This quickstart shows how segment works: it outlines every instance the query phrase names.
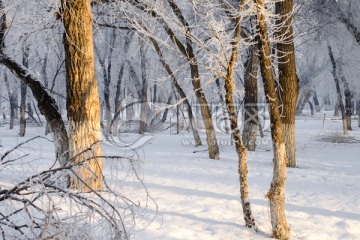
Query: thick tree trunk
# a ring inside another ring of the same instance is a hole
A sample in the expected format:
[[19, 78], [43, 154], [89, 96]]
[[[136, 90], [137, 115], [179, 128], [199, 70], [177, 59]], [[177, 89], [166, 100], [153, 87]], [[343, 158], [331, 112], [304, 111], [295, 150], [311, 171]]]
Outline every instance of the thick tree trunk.
[[245, 222], [247, 227], [251, 228], [255, 226], [255, 221], [252, 215], [250, 202], [249, 199], [248, 181], [247, 154], [247, 150], [244, 145], [243, 145], [239, 128], [237, 121], [237, 114], [235, 106], [233, 99], [233, 92], [235, 87], [235, 83], [233, 77], [235, 67], [237, 63], [238, 57], [238, 46], [240, 41], [241, 25], [241, 14], [243, 7], [244, 0], [239, 5], [238, 13], [236, 17], [235, 24], [235, 30], [234, 37], [232, 43], [232, 50], [231, 57], [228, 63], [227, 72], [225, 79], [224, 77], [225, 83], [224, 85], [226, 93], [225, 96], [225, 100], [227, 107], [229, 115], [232, 134], [235, 144], [236, 151], [238, 156], [238, 169], [240, 184], [240, 195], [244, 217]]
[[67, 80], [67, 105], [69, 128], [69, 144], [70, 156], [74, 164], [81, 163], [81, 167], [76, 172], [77, 177], [73, 176], [70, 177], [69, 185], [73, 188], [83, 191], [89, 191], [90, 188], [94, 190], [101, 190], [102, 186], [102, 171], [103, 165], [101, 157], [102, 153], [101, 145], [100, 108], [98, 88], [95, 74], [94, 59], [94, 51], [92, 27], [92, 21], [90, 1], [86, 0], [62, 0], [63, 23], [65, 31], [64, 35], [65, 61]]
[[266, 17], [264, 16], [265, 8], [262, 0], [256, 0], [258, 7], [257, 18], [257, 28], [259, 32], [259, 36], [257, 37], [260, 51], [260, 67], [264, 85], [265, 96], [269, 105], [269, 112], [271, 124], [271, 134], [273, 143], [274, 159], [273, 177], [270, 189], [267, 195], [270, 202], [270, 213], [273, 237], [284, 240], [286, 239], [290, 239], [290, 229], [287, 223], [285, 213], [285, 193], [286, 169], [287, 159], [286, 150], [283, 133], [282, 120], [279, 109], [279, 103], [275, 87], [275, 82], [273, 78], [271, 57], [271, 53], [267, 28]]
[[197, 146], [202, 145], [197, 126], [194, 115], [193, 114], [192, 108], [188, 99], [184, 91], [179, 84], [172, 70], [168, 64], [166, 62], [164, 58], [159, 45], [155, 39], [154, 38], [150, 38], [157, 53], [159, 57], [159, 59], [162, 65], [169, 75], [172, 83], [182, 99], [184, 99], [184, 103], [187, 107], [188, 111], [190, 125], [192, 129], [193, 136], [195, 141], [195, 146]]
[[258, 49], [254, 45], [250, 49], [249, 57], [245, 65], [245, 69], [244, 84], [245, 89], [244, 106], [244, 123], [243, 136], [244, 146], [250, 151], [256, 151], [256, 143], [257, 129], [259, 124], [258, 111], [258, 93], [257, 78], [259, 66], [259, 60], [257, 54]]
[[337, 92], [337, 98], [339, 106], [341, 111], [343, 126], [343, 132], [344, 134], [348, 134], [348, 129], [345, 114], [345, 109], [342, 98], [343, 99], [340, 87], [339, 79], [337, 75], [337, 68], [335, 59], [333, 55], [332, 49], [331, 49], [330, 45], [328, 45], [329, 55], [332, 65], [332, 74], [334, 78], [335, 83]]
[[282, 117], [284, 140], [285, 140], [286, 150], [288, 160], [287, 167], [296, 167], [296, 152], [295, 129], [295, 120], [296, 108], [299, 92], [299, 82], [296, 71], [295, 55], [295, 51], [293, 37], [292, 16], [293, 4], [293, 0], [284, 0], [276, 3], [276, 9], [275, 11], [280, 17], [277, 23], [280, 27], [277, 34], [281, 36], [283, 40], [277, 44], [278, 60], [278, 68], [279, 80], [282, 90], [280, 92], [283, 105], [282, 109], [283, 111]]

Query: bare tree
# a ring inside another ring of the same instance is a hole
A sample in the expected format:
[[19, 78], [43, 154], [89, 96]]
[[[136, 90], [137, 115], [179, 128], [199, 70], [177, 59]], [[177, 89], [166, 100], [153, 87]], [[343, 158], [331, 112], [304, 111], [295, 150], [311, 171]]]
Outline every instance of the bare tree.
[[273, 179], [272, 180], [270, 189], [267, 194], [270, 204], [270, 213], [273, 237], [280, 239], [290, 239], [290, 229], [287, 223], [285, 213], [285, 195], [284, 193], [286, 177], [286, 167], [287, 161], [286, 150], [283, 133], [282, 122], [279, 106], [280, 106], [277, 94], [275, 88], [275, 83], [272, 70], [271, 51], [269, 40], [269, 36], [267, 28], [266, 9], [262, 0], [256, 0], [257, 16], [258, 41], [260, 53], [260, 67], [263, 80], [265, 93], [267, 102], [269, 105], [269, 112], [271, 124], [271, 133], [273, 145], [274, 157]]

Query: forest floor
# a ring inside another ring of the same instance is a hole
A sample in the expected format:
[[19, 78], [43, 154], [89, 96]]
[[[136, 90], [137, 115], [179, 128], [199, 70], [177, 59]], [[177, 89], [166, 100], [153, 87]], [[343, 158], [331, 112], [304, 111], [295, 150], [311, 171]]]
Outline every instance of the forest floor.
[[[137, 152], [139, 160], [135, 167], [153, 201], [145, 202], [144, 194], [146, 194], [144, 187], [136, 183], [136, 177], [124, 164], [120, 170], [127, 173], [117, 175], [110, 160], [105, 162], [105, 175], [116, 175], [119, 179], [109, 178], [110, 183], [117, 184], [125, 194], [135, 201], [139, 201], [146, 211], [138, 212], [132, 238], [138, 240], [202, 240], [269, 239], [271, 229], [268, 202], [265, 195], [269, 188], [272, 176], [272, 149], [270, 132], [265, 131], [265, 138], [259, 139], [257, 151], [249, 153], [249, 190], [253, 213], [261, 233], [245, 228], [239, 196], [239, 179], [237, 171], [237, 157], [228, 135], [221, 132], [218, 136], [221, 160], [208, 160], [206, 146], [194, 147], [191, 143], [192, 135], [183, 130], [180, 135], [170, 135], [170, 128], [166, 132], [154, 134]], [[328, 118], [324, 123], [321, 114], [316, 117], [308, 117], [304, 116], [297, 118], [296, 127], [298, 168], [287, 169], [286, 196], [286, 213], [292, 239], [327, 240], [335, 239], [350, 240], [360, 239], [360, 142], [360, 129], [354, 119], [350, 138], [338, 141], [341, 135], [341, 121]], [[16, 150], [17, 157], [27, 154], [27, 170], [38, 171], [53, 163], [54, 154], [52, 144], [43, 139], [38, 139]], [[43, 128], [29, 127], [25, 138], [18, 138], [16, 130], [8, 130], [8, 125], [0, 127], [2, 154], [20, 142], [43, 133]], [[0, 186], [6, 186], [11, 182], [25, 178], [24, 167], [19, 165], [7, 168], [0, 176]], [[110, 155], [120, 155], [125, 153], [104, 142], [104, 153]]]

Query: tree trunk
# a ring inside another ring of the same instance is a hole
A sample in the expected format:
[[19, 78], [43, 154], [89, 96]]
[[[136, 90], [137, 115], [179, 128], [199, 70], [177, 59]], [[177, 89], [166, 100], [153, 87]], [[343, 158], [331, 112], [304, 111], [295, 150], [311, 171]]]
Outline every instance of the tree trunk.
[[314, 113], [314, 108], [312, 103], [311, 102], [310, 100], [308, 103], [310, 107], [311, 114], [313, 117]]
[[[20, 114], [20, 125], [19, 136], [23, 137], [24, 135], [25, 137], [26, 125], [26, 118], [25, 114], [26, 110], [26, 103], [27, 91], [27, 87], [25, 83], [23, 82], [21, 82], [21, 95]], [[29, 47], [27, 44], [23, 49], [23, 66], [27, 68], [28, 68], [29, 56]]]
[[156, 51], [159, 57], [159, 59], [162, 65], [167, 72], [170, 77], [172, 83], [182, 99], [184, 99], [184, 103], [187, 107], [188, 111], [190, 125], [192, 129], [193, 136], [195, 141], [195, 146], [197, 146], [202, 145], [198, 130], [197, 124], [194, 116], [193, 113], [191, 105], [184, 91], [179, 84], [172, 70], [168, 64], [166, 62], [164, 58], [159, 45], [155, 39], [150, 37], [150, 41], [151, 40]]
[[148, 82], [146, 72], [146, 67], [147, 61], [145, 57], [144, 44], [145, 44], [141, 39], [140, 48], [141, 70], [142, 76], [142, 80], [141, 97], [140, 95], [141, 101], [140, 124], [139, 134], [140, 133], [145, 133], [148, 126], [147, 120], [149, 111], [148, 100]]
[[69, 146], [70, 156], [74, 164], [78, 163], [82, 164], [76, 172], [77, 177], [73, 176], [70, 177], [69, 185], [73, 188], [83, 191], [96, 190], [101, 190], [102, 186], [102, 171], [103, 165], [101, 157], [102, 153], [101, 145], [100, 108], [98, 88], [95, 74], [94, 59], [94, 51], [92, 27], [92, 21], [90, 1], [86, 0], [62, 0], [63, 25], [65, 30], [63, 42], [65, 50], [65, 64], [67, 80], [67, 104], [69, 131]]
[[282, 1], [277, 1], [275, 11], [281, 17], [277, 20], [277, 24], [280, 28], [277, 33], [278, 35], [282, 36], [283, 41], [279, 42], [276, 47], [278, 55], [278, 68], [279, 82], [282, 89], [280, 92], [283, 105], [282, 108], [283, 111], [282, 122], [283, 131], [288, 161], [287, 166], [290, 167], [296, 167], [296, 152], [295, 129], [295, 120], [296, 108], [299, 92], [299, 82], [296, 71], [295, 54], [293, 35], [292, 18], [293, 4], [293, 0], [286, 0]]
[[[219, 159], [219, 149], [216, 138], [216, 135], [208, 103], [205, 97], [204, 91], [203, 91], [200, 78], [199, 68], [194, 52], [191, 39], [189, 36], [191, 35], [190, 31], [190, 27], [183, 15], [181, 11], [178, 7], [173, 0], [168, 0], [168, 2], [173, 11], [175, 15], [183, 25], [185, 30], [186, 43], [186, 47], [183, 45], [171, 30], [165, 23], [165, 22], [158, 19], [164, 27], [166, 31], [169, 35], [171, 39], [176, 45], [182, 53], [187, 59], [190, 65], [192, 83], [196, 97], [200, 106], [200, 110], [204, 122], [206, 133], [206, 137], [208, 148], [209, 158], [217, 160]], [[152, 16], [157, 17], [156, 13]]]
[[229, 134], [229, 120], [227, 114], [226, 104], [223, 97], [219, 79], [218, 77], [215, 81], [215, 82], [217, 86], [220, 100], [222, 112], [223, 117], [222, 122], [224, 122], [224, 127], [225, 133]]
[[337, 101], [335, 105], [334, 112], [334, 116], [340, 116], [340, 103]]
[[358, 117], [358, 127], [360, 127], [360, 99], [358, 100], [357, 101], [356, 106], [356, 110]]
[[296, 109], [296, 115], [299, 116], [303, 114], [303, 110], [305, 107], [306, 103], [308, 103], [310, 98], [312, 94], [312, 90], [308, 87], [303, 87], [305, 88], [299, 98], [299, 100]]
[[129, 32], [126, 36], [125, 38], [124, 49], [124, 54], [125, 58], [123, 62], [121, 63], [119, 72], [118, 79], [116, 86], [116, 90], [114, 103], [115, 107], [115, 113], [113, 121], [112, 132], [114, 136], [118, 136], [118, 128], [120, 119], [121, 101], [120, 96], [121, 98], [121, 88], [124, 71], [126, 60], [126, 58], [133, 35], [133, 32]]
[[234, 37], [232, 41], [232, 50], [231, 57], [228, 63], [226, 77], [224, 78], [225, 82], [224, 86], [226, 91], [225, 98], [230, 120], [230, 124], [232, 131], [232, 135], [234, 139], [236, 151], [238, 156], [238, 169], [240, 184], [240, 195], [244, 217], [245, 222], [247, 227], [251, 228], [255, 226], [255, 221], [252, 215], [250, 202], [249, 199], [248, 181], [247, 154], [247, 150], [243, 144], [241, 138], [239, 127], [237, 121], [237, 114], [235, 106], [233, 99], [233, 92], [235, 87], [235, 83], [233, 77], [235, 67], [237, 63], [238, 57], [238, 46], [240, 41], [241, 23], [241, 14], [243, 7], [244, 1], [240, 1], [238, 13], [235, 22], [235, 28]]
[[269, 105], [269, 111], [271, 126], [271, 134], [273, 143], [274, 159], [273, 177], [270, 189], [267, 194], [270, 204], [270, 213], [273, 237], [284, 240], [286, 239], [290, 239], [290, 229], [287, 223], [285, 213], [285, 193], [286, 169], [287, 159], [286, 150], [283, 133], [282, 120], [279, 109], [279, 103], [275, 87], [275, 82], [273, 78], [271, 58], [270, 59], [271, 53], [267, 28], [266, 17], [264, 16], [265, 8], [262, 0], [256, 0], [258, 7], [257, 18], [257, 28], [260, 34], [257, 36], [260, 52], [260, 67], [264, 85], [264, 90], [267, 102]]
[[352, 130], [351, 124], [352, 108], [352, 94], [347, 80], [344, 74], [342, 66], [340, 64], [339, 69], [339, 73], [341, 80], [344, 85], [344, 89], [345, 105], [345, 117], [347, 128], [348, 130]]
[[342, 95], [340, 87], [339, 79], [337, 75], [337, 68], [335, 59], [333, 55], [332, 49], [331, 49], [330, 45], [328, 45], [329, 55], [332, 65], [332, 72], [334, 79], [336, 87], [337, 93], [337, 98], [339, 106], [341, 111], [343, 126], [343, 132], [344, 134], [348, 134], [348, 129], [345, 114], [345, 108], [342, 99], [343, 98]]
[[253, 45], [250, 49], [249, 56], [245, 65], [244, 88], [245, 86], [244, 109], [244, 123], [243, 136], [244, 146], [250, 151], [255, 151], [256, 147], [257, 128], [259, 124], [258, 111], [258, 94], [257, 77], [259, 65], [259, 60], [257, 54], [258, 49]]
[[14, 125], [14, 119], [16, 104], [14, 98], [14, 94], [15, 93], [11, 92], [10, 86], [7, 75], [6, 70], [4, 73], [4, 79], [6, 86], [8, 94], [9, 101], [10, 105], [10, 124], [9, 128], [12, 129], [13, 129]]
[[316, 91], [314, 91], [313, 94], [313, 99], [315, 107], [315, 111], [318, 112], [320, 112], [321, 111], [319, 102]]

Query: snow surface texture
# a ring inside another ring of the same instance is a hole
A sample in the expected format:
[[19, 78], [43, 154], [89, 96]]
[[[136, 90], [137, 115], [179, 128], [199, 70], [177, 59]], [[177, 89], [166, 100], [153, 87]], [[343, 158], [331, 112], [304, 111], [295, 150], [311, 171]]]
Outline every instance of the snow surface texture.
[[[196, 148], [190, 144], [192, 137], [187, 131], [184, 135], [170, 135], [169, 132], [155, 135], [138, 151], [144, 162], [142, 166], [143, 181], [156, 204], [149, 202], [147, 211], [138, 219], [132, 239], [141, 240], [169, 240], [192, 239], [197, 240], [268, 239], [271, 231], [268, 202], [265, 195], [269, 188], [272, 175], [272, 150], [269, 132], [265, 131], [266, 138], [260, 139], [257, 152], [249, 152], [249, 187], [253, 213], [258, 226], [263, 233], [257, 233], [244, 227], [239, 194], [239, 183], [237, 171], [237, 159], [234, 147], [230, 145], [229, 135], [223, 134], [218, 135], [221, 152], [219, 161], [209, 160], [204, 146]], [[360, 143], [356, 141], [349, 143], [337, 143], [333, 141], [324, 141], [327, 135], [334, 139], [334, 134], [341, 131], [341, 122], [337, 120], [326, 120], [324, 126], [321, 118], [300, 117], [297, 121], [297, 144], [298, 168], [287, 169], [286, 198], [286, 214], [291, 230], [292, 239], [313, 239], [319, 240], [344, 239], [355, 240], [360, 238]], [[31, 153], [26, 159], [43, 159], [49, 162], [53, 157], [53, 146], [45, 141], [40, 140], [17, 150], [18, 154]], [[0, 127], [2, 139], [2, 153], [24, 140], [16, 137], [17, 130], [8, 130], [8, 126]], [[145, 189], [130, 180], [122, 179], [120, 187], [128, 192], [129, 196], [141, 200]], [[119, 150], [110, 144], [104, 143], [104, 153], [120, 155]], [[5, 175], [21, 178], [22, 168], [13, 168]], [[28, 137], [39, 135], [39, 129], [31, 126], [27, 131]], [[355, 139], [360, 139], [360, 129], [354, 124], [351, 134]], [[112, 171], [111, 163], [105, 161], [107, 174]], [[10, 179], [1, 178], [0, 185], [5, 186]], [[116, 179], [110, 179], [110, 183], [117, 184]], [[33, 171], [39, 171], [42, 166]]]

